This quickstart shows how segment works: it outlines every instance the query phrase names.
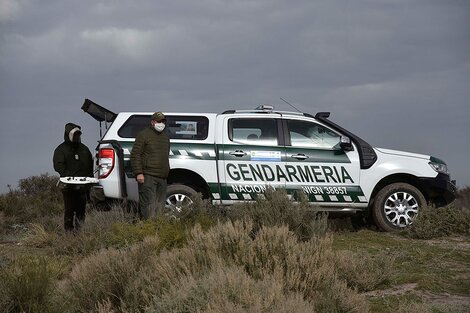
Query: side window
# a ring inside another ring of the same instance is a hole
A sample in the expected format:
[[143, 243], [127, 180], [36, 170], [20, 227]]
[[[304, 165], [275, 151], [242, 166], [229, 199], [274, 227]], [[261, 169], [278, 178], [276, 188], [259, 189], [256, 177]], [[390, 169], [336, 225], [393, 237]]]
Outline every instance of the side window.
[[231, 141], [247, 144], [258, 145], [278, 145], [277, 130], [276, 119], [238, 118], [234, 118], [229, 121], [229, 137]]
[[324, 149], [335, 149], [339, 147], [341, 137], [340, 135], [323, 126], [316, 123], [306, 121], [296, 120], [287, 120], [287, 123], [292, 147], [304, 147]]
[[133, 115], [124, 123], [118, 131], [118, 135], [123, 138], [135, 138], [139, 132], [150, 125], [151, 115]]
[[208, 135], [209, 121], [207, 117], [201, 116], [167, 116], [167, 129], [170, 139], [182, 139], [201, 140], [205, 140]]
[[[167, 115], [166, 117], [167, 121], [165, 131], [171, 139], [180, 139], [203, 140], [207, 139], [209, 122], [207, 118], [203, 116], [181, 116]], [[139, 132], [150, 125], [151, 115], [133, 115], [126, 121], [118, 131], [118, 135], [123, 138], [135, 138]]]

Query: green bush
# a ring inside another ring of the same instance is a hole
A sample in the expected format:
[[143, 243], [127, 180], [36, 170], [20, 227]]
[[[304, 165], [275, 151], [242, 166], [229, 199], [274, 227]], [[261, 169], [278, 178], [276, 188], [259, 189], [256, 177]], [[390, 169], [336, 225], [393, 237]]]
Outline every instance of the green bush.
[[63, 208], [61, 191], [56, 185], [58, 177], [46, 173], [38, 176], [33, 176], [19, 180], [18, 189], [13, 189], [5, 194], [0, 195], [0, 212], [3, 212], [8, 224], [23, 223], [28, 223], [41, 220], [46, 216], [51, 216], [62, 212]]
[[180, 247], [186, 242], [188, 230], [194, 225], [190, 223], [182, 223], [175, 219], [162, 216], [143, 221], [136, 220], [133, 214], [128, 214], [121, 208], [117, 206], [109, 211], [92, 211], [87, 214], [85, 222], [80, 231], [72, 233], [66, 233], [63, 229], [61, 216], [57, 216], [50, 218], [47, 225], [37, 223], [27, 224], [27, 230], [25, 235], [20, 241], [26, 245], [42, 248], [50, 248], [56, 255], [84, 256], [104, 248], [114, 248], [127, 247], [142, 241], [145, 237], [157, 235], [159, 236], [162, 248], [170, 249], [174, 247]]
[[423, 207], [420, 211], [416, 219], [410, 227], [406, 229], [403, 233], [407, 236], [418, 239], [428, 239], [451, 235], [470, 235], [470, 209], [456, 207], [454, 203], [447, 206], [439, 208], [431, 207]]
[[62, 270], [61, 265], [53, 262], [43, 257], [37, 258], [33, 258], [30, 256], [23, 256], [15, 259], [0, 272], [0, 306], [6, 312], [44, 312], [51, 308], [50, 298], [53, 282]]
[[160, 216], [149, 220], [141, 221], [134, 223], [119, 222], [112, 224], [110, 242], [113, 246], [121, 246], [124, 244], [132, 244], [141, 241], [148, 236], [158, 235], [160, 239], [162, 248], [170, 248], [182, 246], [186, 241], [186, 233], [187, 233], [185, 225], [173, 219]]
[[263, 196], [259, 196], [255, 201], [236, 204], [225, 210], [222, 215], [227, 220], [234, 221], [248, 219], [254, 221], [254, 233], [265, 226], [280, 226], [287, 225], [291, 231], [295, 233], [300, 240], [309, 240], [313, 236], [325, 234], [328, 228], [327, 219], [327, 215], [319, 213], [317, 209], [308, 203], [308, 199], [304, 193], [300, 193], [296, 194], [297, 204], [290, 199], [284, 189], [280, 189], [276, 190], [268, 188]]

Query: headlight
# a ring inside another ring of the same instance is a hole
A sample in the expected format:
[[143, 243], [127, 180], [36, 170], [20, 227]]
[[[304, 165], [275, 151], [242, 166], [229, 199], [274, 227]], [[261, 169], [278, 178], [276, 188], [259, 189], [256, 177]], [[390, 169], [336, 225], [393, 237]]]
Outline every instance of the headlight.
[[432, 162], [432, 160], [429, 164], [436, 172], [445, 174], [449, 174], [448, 169], [446, 164], [444, 163]]

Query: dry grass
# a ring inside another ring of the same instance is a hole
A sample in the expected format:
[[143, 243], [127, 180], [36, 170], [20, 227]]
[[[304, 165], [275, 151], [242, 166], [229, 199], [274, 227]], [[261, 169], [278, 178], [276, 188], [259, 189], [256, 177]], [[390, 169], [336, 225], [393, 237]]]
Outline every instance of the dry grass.
[[145, 308], [145, 312], [151, 313], [156, 312], [170, 312], [174, 313], [193, 312], [226, 312], [230, 313], [247, 312], [255, 313], [260, 312], [299, 312], [314, 312], [314, 306], [303, 299], [302, 294], [282, 291], [284, 286], [274, 279], [256, 280], [251, 277], [240, 267], [232, 267], [216, 266], [199, 278], [188, 276], [182, 278], [179, 285], [173, 285], [167, 292], [160, 296], [156, 296], [151, 303]]
[[[198, 197], [192, 205], [173, 217], [162, 216], [148, 221], [137, 221], [122, 208], [116, 207], [108, 212], [89, 211], [82, 232], [67, 235], [62, 229], [62, 217], [52, 212], [41, 216], [30, 202], [27, 207], [22, 199], [54, 199], [43, 197], [47, 189], [36, 188], [35, 184], [51, 179], [47, 177], [28, 180], [18, 189], [0, 197], [0, 228], [9, 229], [14, 221], [24, 229], [19, 249], [12, 247], [10, 251], [23, 251], [17, 255], [0, 254], [0, 307], [7, 312], [258, 312], [367, 312], [372, 302], [361, 293], [388, 287], [401, 277], [414, 274], [402, 271], [399, 278], [392, 269], [408, 270], [385, 248], [393, 241], [386, 234], [354, 233], [357, 240], [370, 242], [360, 252], [345, 245], [351, 242], [351, 233], [330, 233], [326, 215], [320, 215], [306, 203], [305, 195], [298, 195], [299, 204], [294, 205], [287, 197], [284, 191], [267, 191], [266, 198], [221, 211]], [[408, 236], [423, 237], [454, 233], [468, 235], [468, 188], [454, 205], [439, 211], [425, 211]], [[415, 298], [405, 302], [400, 298], [395, 302], [382, 306], [384, 312], [444, 312], [438, 307]], [[401, 253], [415, 264], [419, 250], [409, 248], [412, 254], [402, 247]], [[332, 243], [335, 236], [345, 236], [343, 249], [333, 249]], [[22, 206], [19, 218], [12, 216], [11, 204]], [[452, 252], [450, 256], [464, 264], [464, 255]], [[402, 237], [401, 241], [412, 241]], [[41, 200], [34, 205], [42, 205]]]
[[382, 252], [373, 256], [366, 253], [359, 253], [346, 250], [339, 250], [336, 254], [335, 261], [340, 277], [347, 282], [349, 286], [362, 292], [372, 291], [384, 287], [390, 283], [390, 278], [394, 275], [393, 271], [395, 263], [396, 257], [395, 255], [388, 252]]
[[[282, 285], [285, 292], [303, 295], [304, 299], [312, 303], [320, 311], [325, 310], [343, 312], [362, 312], [367, 309], [367, 304], [364, 298], [351, 289], [343, 282], [339, 280], [333, 263], [334, 253], [331, 247], [331, 237], [317, 238], [307, 242], [299, 242], [294, 233], [290, 232], [287, 227], [268, 227], [262, 228], [253, 239], [254, 223], [237, 221], [233, 223], [218, 224], [206, 232], [197, 226], [192, 230], [190, 240], [185, 248], [163, 253], [149, 262], [149, 268], [145, 271], [145, 275], [136, 275], [135, 280], [129, 287], [131, 291], [129, 295], [139, 294], [146, 307], [151, 304], [153, 298], [162, 296], [166, 289], [172, 286], [181, 286], [181, 278], [186, 277], [192, 277], [196, 280], [200, 279], [214, 268], [222, 266], [243, 268], [245, 273], [252, 279], [256, 281], [273, 280]], [[135, 299], [126, 299], [126, 303], [134, 303]]]
[[66, 303], [65, 312], [69, 307], [84, 313], [95, 309], [134, 312], [144, 309], [148, 312], [191, 312], [200, 311], [215, 312], [224, 307], [233, 312], [243, 308], [247, 312], [256, 312], [260, 310], [271, 312], [278, 310], [301, 312], [316, 310], [334, 312], [366, 312], [368, 307], [366, 299], [351, 288], [342, 280], [335, 264], [336, 253], [332, 250], [332, 236], [316, 237], [302, 243], [287, 227], [263, 227], [254, 235], [254, 223], [248, 220], [218, 224], [206, 231], [198, 225], [192, 230], [186, 246], [158, 253], [159, 243], [142, 243], [125, 250], [106, 249], [92, 255], [77, 264], [61, 285], [58, 303]]
[[42, 224], [28, 224], [26, 234], [22, 239], [22, 243], [31, 246], [42, 248], [49, 248], [53, 249], [54, 253], [61, 255], [85, 255], [97, 250], [111, 246], [114, 243], [119, 246], [119, 243], [113, 242], [112, 233], [112, 227], [118, 223], [131, 223], [132, 217], [124, 213], [122, 209], [118, 209], [105, 212], [91, 211], [86, 217], [85, 223], [79, 232], [73, 233], [64, 233], [61, 216], [51, 217], [46, 225]]
[[6, 266], [6, 270], [0, 271], [0, 306], [4, 312], [41, 312], [48, 311], [52, 306], [50, 302], [53, 284], [62, 270], [62, 265], [44, 257], [19, 256], [14, 259]]
[[128, 287], [129, 282], [144, 266], [147, 260], [153, 255], [158, 254], [159, 248], [159, 241], [157, 237], [149, 237], [141, 243], [137, 244], [130, 248], [118, 250], [114, 249], [103, 249], [87, 257], [77, 264], [73, 268], [66, 280], [60, 282], [56, 297], [56, 304], [64, 312], [89, 312], [98, 307], [104, 308], [110, 306], [114, 308], [120, 307], [123, 296]]

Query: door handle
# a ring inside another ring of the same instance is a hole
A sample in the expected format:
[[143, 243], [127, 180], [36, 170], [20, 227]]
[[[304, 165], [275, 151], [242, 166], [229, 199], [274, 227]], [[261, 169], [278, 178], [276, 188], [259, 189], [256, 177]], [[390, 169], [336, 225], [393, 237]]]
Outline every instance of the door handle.
[[228, 153], [231, 155], [238, 157], [242, 157], [246, 155], [246, 153], [240, 150], [237, 150], [233, 152]]
[[304, 160], [310, 158], [304, 154], [294, 154], [296, 155], [291, 155], [292, 158], [295, 158], [299, 160]]

